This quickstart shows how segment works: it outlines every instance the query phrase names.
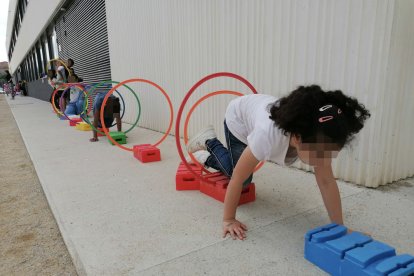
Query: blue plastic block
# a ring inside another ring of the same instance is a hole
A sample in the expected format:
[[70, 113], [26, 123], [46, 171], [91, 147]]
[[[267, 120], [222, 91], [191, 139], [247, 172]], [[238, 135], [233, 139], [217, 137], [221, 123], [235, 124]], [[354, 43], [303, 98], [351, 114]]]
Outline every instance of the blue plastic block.
[[340, 272], [341, 254], [336, 253], [330, 249], [327, 248], [326, 243], [328, 241], [337, 239], [346, 235], [347, 231], [347, 228], [341, 225], [334, 224], [330, 224], [325, 226], [317, 228], [308, 232], [305, 236], [305, 258], [319, 267], [326, 272], [332, 275], [341, 275]]
[[310, 239], [311, 236], [316, 233], [323, 231], [327, 229], [329, 229], [333, 228], [337, 226], [337, 224], [333, 223], [331, 224], [330, 224], [313, 229], [309, 231], [305, 234], [305, 238], [306, 240]]
[[408, 269], [411, 264], [411, 273], [414, 273], [414, 257], [407, 254], [402, 254], [404, 255], [395, 256], [387, 259], [383, 261], [376, 265], [373, 271], [379, 275], [395, 275], [393, 276], [399, 275], [397, 276], [409, 275], [408, 273]]
[[328, 225], [316, 228], [306, 233], [305, 238], [305, 258], [316, 265], [323, 270], [331, 275], [346, 276], [350, 275], [355, 276], [405, 276], [414, 275], [414, 257], [407, 254], [396, 256], [395, 249], [386, 244], [373, 240], [372, 238], [357, 232], [347, 234], [347, 230], [344, 226], [335, 224], [328, 224]]
[[343, 264], [342, 263], [341, 271], [343, 275], [376, 275], [374, 274], [367, 274], [370, 272], [365, 272], [364, 270], [375, 263], [384, 259], [395, 256], [395, 249], [383, 243], [376, 241], [372, 241], [360, 247], [355, 248], [346, 252]]
[[389, 276], [413, 276], [414, 274], [414, 263], [412, 263], [407, 266], [408, 267], [402, 268], [388, 275]]
[[360, 247], [372, 241], [373, 240], [369, 237], [357, 232], [352, 232], [354, 233], [349, 234], [337, 239], [326, 242], [326, 246], [334, 252], [339, 255], [339, 256], [342, 260], [345, 256], [345, 253], [350, 250], [355, 248]]

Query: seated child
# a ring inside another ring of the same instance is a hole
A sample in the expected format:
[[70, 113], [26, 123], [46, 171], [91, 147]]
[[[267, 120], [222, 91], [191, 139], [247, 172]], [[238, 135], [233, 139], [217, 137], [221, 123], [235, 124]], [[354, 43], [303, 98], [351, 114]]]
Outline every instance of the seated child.
[[[84, 106], [84, 100], [85, 96], [81, 88], [79, 83], [79, 85], [74, 85], [70, 87], [69, 94], [69, 102], [66, 107], [65, 112], [66, 115], [79, 115], [82, 113]], [[69, 84], [70, 83], [78, 83], [79, 79], [77, 75], [70, 75], [68, 79]]]
[[[119, 98], [115, 97], [116, 96], [111, 95], [108, 99], [105, 106], [104, 113], [104, 121], [106, 128], [110, 128], [115, 118], [116, 120], [117, 130], [121, 132], [122, 126], [120, 115], [120, 105]], [[94, 118], [93, 125], [95, 129], [103, 127], [100, 120], [100, 113], [103, 101], [106, 95], [107, 94], [103, 92], [99, 92], [96, 96], [94, 100], [93, 112]], [[95, 142], [98, 141], [97, 135], [97, 131], [93, 129], [93, 138], [90, 139], [91, 142]]]
[[[63, 95], [64, 90], [64, 86], [62, 86], [63, 83], [62, 78], [58, 77], [61, 75], [56, 73], [56, 70], [50, 68], [47, 72], [48, 82], [50, 86], [51, 86], [53, 90], [51, 95], [50, 96], [49, 102], [52, 103], [52, 99], [53, 93], [55, 89], [59, 88], [59, 89], [56, 93], [54, 99], [54, 104], [57, 109], [60, 110], [60, 103], [59, 103], [62, 93]], [[67, 98], [68, 100], [68, 94], [65, 95], [65, 100], [63, 103], [63, 109], [65, 109], [66, 103]]]
[[[56, 71], [52, 69], [50, 69], [47, 72], [49, 86], [50, 85], [54, 91], [56, 88]], [[55, 95], [55, 101], [54, 99], [55, 105], [58, 109], [59, 107], [59, 99], [57, 95]], [[52, 98], [53, 92], [50, 96], [49, 102], [52, 103]]]

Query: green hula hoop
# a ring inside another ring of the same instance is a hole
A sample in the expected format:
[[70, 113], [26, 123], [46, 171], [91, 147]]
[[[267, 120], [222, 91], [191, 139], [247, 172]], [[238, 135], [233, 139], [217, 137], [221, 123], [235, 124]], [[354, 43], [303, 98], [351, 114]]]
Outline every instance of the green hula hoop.
[[[128, 86], [124, 84], [123, 86], [124, 86], [133, 94], [137, 101], [138, 113], [138, 114], [137, 118], [133, 124], [128, 130], [124, 131], [124, 133], [128, 133], [129, 132], [136, 127], [140, 118], [141, 114], [141, 105], [138, 97], [134, 91]], [[88, 90], [87, 95], [88, 98], [97, 87], [104, 84], [113, 84], [113, 83], [117, 84], [120, 82], [109, 80], [104, 80], [94, 85]], [[94, 126], [90, 121], [87, 116], [83, 116], [83, 118], [82, 118], [87, 124], [91, 126], [93, 130], [103, 135], [105, 135], [105, 133], [101, 131], [94, 127]], [[83, 109], [84, 111], [87, 109], [86, 102], [85, 100]]]

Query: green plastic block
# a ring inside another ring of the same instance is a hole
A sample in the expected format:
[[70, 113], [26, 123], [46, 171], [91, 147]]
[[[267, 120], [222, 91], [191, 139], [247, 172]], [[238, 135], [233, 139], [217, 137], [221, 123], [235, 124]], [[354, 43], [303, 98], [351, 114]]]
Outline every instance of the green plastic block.
[[[117, 143], [121, 144], [125, 144], [127, 143], [126, 141], [126, 137], [125, 133], [121, 132], [109, 132], [109, 134], [113, 140], [114, 139]], [[110, 143], [110, 144], [114, 145], [110, 139], [108, 139]]]

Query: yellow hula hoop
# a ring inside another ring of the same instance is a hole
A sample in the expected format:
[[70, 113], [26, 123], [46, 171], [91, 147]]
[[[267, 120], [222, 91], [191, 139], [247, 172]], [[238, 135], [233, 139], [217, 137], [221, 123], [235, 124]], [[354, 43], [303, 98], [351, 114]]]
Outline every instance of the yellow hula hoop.
[[[87, 116], [88, 116], [89, 112], [90, 112], [89, 108], [91, 107], [89, 104], [89, 100], [88, 93], [86, 90], [86, 88], [82, 87], [80, 83], [63, 83], [59, 85], [58, 85], [56, 89], [52, 92], [51, 102], [52, 106], [53, 109], [56, 114], [65, 116], [66, 118], [70, 120], [68, 116], [64, 113], [66, 112], [60, 110], [60, 102], [62, 95], [59, 99], [59, 110], [56, 106], [54, 100], [56, 96], [56, 93], [63, 88], [65, 89], [63, 90], [69, 89], [74, 86], [80, 88], [84, 94], [86, 99], [86, 107], [88, 107], [88, 109], [84, 108], [83, 112], [81, 114], [80, 115], [83, 113]], [[85, 113], [85, 109], [87, 112]]]
[[47, 75], [48, 68], [51, 64], [53, 61], [57, 61], [61, 62], [68, 72], [70, 74], [67, 77], [67, 78], [72, 75], [71, 70], [69, 70], [68, 65], [67, 67], [66, 62], [59, 58], [55, 58], [50, 60], [46, 63], [45, 72]]

